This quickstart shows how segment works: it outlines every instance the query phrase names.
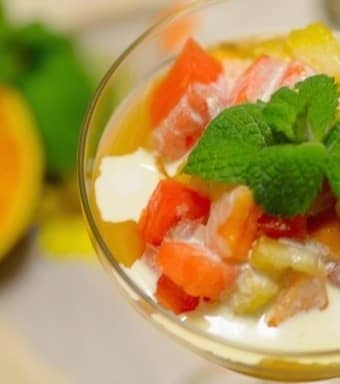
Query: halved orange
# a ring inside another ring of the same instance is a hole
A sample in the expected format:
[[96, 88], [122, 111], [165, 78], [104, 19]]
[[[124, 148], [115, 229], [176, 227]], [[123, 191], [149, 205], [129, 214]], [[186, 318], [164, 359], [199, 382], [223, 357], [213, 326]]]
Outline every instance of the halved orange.
[[13, 90], [5, 87], [0, 87], [0, 259], [9, 252], [19, 239], [23, 236], [31, 221], [40, 194], [43, 177], [43, 149], [32, 117], [29, 110], [20, 94]]

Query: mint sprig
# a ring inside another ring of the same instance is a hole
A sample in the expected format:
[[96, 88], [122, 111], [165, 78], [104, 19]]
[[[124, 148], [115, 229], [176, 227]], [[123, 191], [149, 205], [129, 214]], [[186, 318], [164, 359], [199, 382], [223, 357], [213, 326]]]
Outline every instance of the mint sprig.
[[276, 92], [268, 103], [247, 104], [226, 109], [210, 123], [204, 135], [190, 155], [184, 172], [202, 177], [204, 179], [233, 184], [246, 184], [252, 189], [256, 200], [268, 213], [283, 216], [291, 216], [306, 213], [320, 190], [324, 178], [327, 177], [334, 193], [340, 198], [340, 122], [330, 129], [334, 123], [338, 100], [337, 86], [333, 78], [323, 75], [317, 75], [297, 84], [294, 89], [282, 88]]
[[225, 141], [236, 141], [251, 145], [255, 147], [261, 147], [274, 143], [271, 129], [262, 113], [263, 106], [259, 104], [242, 104], [244, 105], [229, 108], [221, 112], [209, 125], [209, 127], [205, 134], [202, 138], [200, 143], [204, 145], [210, 141], [224, 140]]
[[297, 92], [286, 87], [283, 87], [273, 94], [269, 103], [265, 105], [263, 113], [266, 120], [271, 127], [276, 138], [285, 137], [289, 141], [297, 141], [297, 128], [299, 117], [299, 115], [303, 113], [304, 107], [303, 103]]
[[327, 154], [324, 146], [320, 143], [304, 143], [299, 145], [280, 145], [268, 147], [259, 152], [247, 168], [246, 175], [247, 183], [254, 193], [255, 200], [260, 202], [265, 211], [275, 215], [289, 216], [293, 216], [307, 211], [311, 203], [316, 197], [321, 188], [323, 177], [323, 172]]
[[329, 183], [334, 194], [338, 197], [340, 197], [340, 122], [338, 122], [332, 129], [329, 134], [325, 141], [325, 144], [328, 150], [328, 156], [326, 166], [326, 175], [328, 179]]
[[318, 141], [322, 141], [328, 132], [335, 117], [337, 106], [338, 95], [337, 86], [334, 79], [325, 75], [317, 75], [298, 83], [294, 89], [283, 87], [273, 94], [270, 101], [264, 108], [264, 116], [274, 132], [283, 134], [288, 139], [293, 142]]
[[273, 139], [271, 130], [262, 113], [262, 106], [253, 104], [245, 104], [245, 105], [229, 108], [220, 113], [210, 124], [205, 134], [196, 148], [190, 155], [190, 159], [184, 171], [190, 174], [197, 174], [203, 178], [215, 181], [230, 183], [245, 183], [246, 168], [254, 157], [257, 150], [273, 143]]
[[334, 79], [325, 75], [317, 75], [307, 79], [304, 81], [297, 84], [296, 88], [305, 107], [305, 112], [307, 140], [314, 141], [322, 141], [330, 129], [335, 118], [339, 96], [336, 83]]

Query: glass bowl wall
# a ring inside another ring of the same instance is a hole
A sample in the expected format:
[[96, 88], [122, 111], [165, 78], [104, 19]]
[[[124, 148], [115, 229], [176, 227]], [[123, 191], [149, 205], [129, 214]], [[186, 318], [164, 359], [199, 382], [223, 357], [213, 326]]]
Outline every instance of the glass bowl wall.
[[[177, 52], [161, 50], [162, 40], [168, 27], [188, 16], [195, 16], [196, 26], [192, 34], [202, 45], [209, 45], [255, 35], [276, 33], [305, 25], [313, 20], [314, 16], [295, 8], [293, 13], [286, 9], [285, 2], [280, 2], [265, 0], [230, 0], [218, 1], [209, 0], [194, 2], [170, 16], [146, 32], [125, 51], [112, 66], [100, 85], [89, 112], [82, 134], [78, 160], [78, 169], [81, 195], [84, 212], [92, 239], [103, 265], [108, 273], [115, 278], [134, 306], [157, 326], [202, 356], [224, 367], [253, 376], [281, 381], [309, 381], [340, 376], [340, 350], [318, 353], [305, 351], [304, 353], [282, 353], [274, 347], [270, 350], [263, 350], [260, 345], [250, 348], [213, 337], [201, 331], [189, 327], [181, 322], [173, 315], [162, 309], [131, 280], [116, 261], [103, 237], [91, 204], [91, 190], [94, 177], [94, 166], [99, 143], [105, 141], [105, 132], [113, 112], [132, 92], [145, 83], [152, 75], [171, 61]], [[119, 93], [113, 91], [122, 77], [125, 81], [119, 85]]]

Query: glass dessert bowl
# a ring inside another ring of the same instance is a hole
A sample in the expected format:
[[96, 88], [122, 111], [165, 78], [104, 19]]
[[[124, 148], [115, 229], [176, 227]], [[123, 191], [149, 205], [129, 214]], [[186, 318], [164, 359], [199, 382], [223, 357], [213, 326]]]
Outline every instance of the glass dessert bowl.
[[[104, 267], [118, 282], [133, 304], [156, 325], [199, 354], [227, 368], [256, 377], [281, 381], [307, 381], [337, 377], [340, 373], [340, 333], [336, 330], [340, 312], [339, 266], [337, 257], [340, 226], [336, 211], [336, 199], [338, 195], [337, 138], [337, 83], [340, 73], [338, 42], [327, 27], [319, 23], [305, 25], [308, 20], [296, 21], [292, 25], [281, 19], [273, 4], [265, 12], [272, 15], [269, 26], [266, 18], [251, 18], [255, 3], [248, 1], [200, 1], [180, 10], [142, 35], [115, 63], [101, 84], [91, 108], [82, 135], [79, 156], [79, 173], [82, 202], [92, 238]], [[119, 80], [121, 93], [113, 95], [112, 90]], [[240, 14], [247, 22], [235, 23]], [[290, 33], [290, 27], [300, 28]]]

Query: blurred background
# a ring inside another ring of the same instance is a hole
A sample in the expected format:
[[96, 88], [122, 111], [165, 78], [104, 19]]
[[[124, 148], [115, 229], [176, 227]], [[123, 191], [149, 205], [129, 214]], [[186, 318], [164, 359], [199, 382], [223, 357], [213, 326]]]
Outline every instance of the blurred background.
[[[211, 366], [176, 345], [165, 336], [160, 334], [130, 308], [99, 266], [88, 238], [81, 214], [76, 185], [75, 157], [80, 129], [90, 100], [100, 79], [115, 59], [139, 33], [176, 4], [168, 0], [0, 0], [0, 309], [0, 384], [110, 383], [175, 384], [207, 383], [212, 384], [226, 382], [226, 372]], [[284, 11], [289, 14], [306, 13], [306, 18], [325, 19], [336, 27], [340, 11], [340, 0], [285, 0]], [[258, 12], [264, 12], [267, 0], [259, 0]], [[244, 378], [239, 378], [238, 384], [249, 382]], [[115, 91], [119, 93], [119, 82]]]

